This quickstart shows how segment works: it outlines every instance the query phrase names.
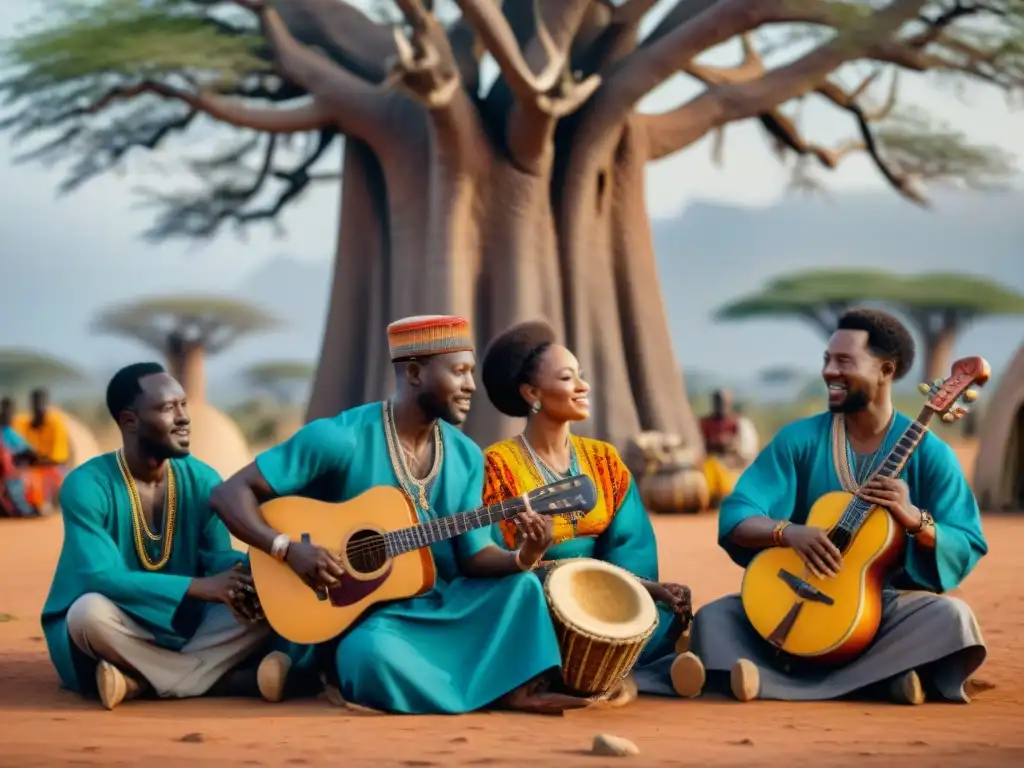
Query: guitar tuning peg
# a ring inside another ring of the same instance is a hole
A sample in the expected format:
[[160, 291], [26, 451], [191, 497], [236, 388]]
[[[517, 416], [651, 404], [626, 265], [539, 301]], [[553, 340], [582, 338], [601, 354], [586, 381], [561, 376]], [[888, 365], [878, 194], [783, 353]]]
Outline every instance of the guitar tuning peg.
[[976, 401], [979, 395], [978, 391], [973, 389], [969, 389], [964, 392], [963, 396], [964, 400], [968, 402], [972, 402]]
[[960, 406], [955, 408], [953, 412], [956, 418], [962, 418], [967, 415], [969, 411], [968, 408]]
[[956, 418], [952, 412], [947, 412], [942, 415], [941, 419], [943, 422], [948, 424], [953, 422]]
[[919, 392], [923, 395], [928, 395], [932, 389], [931, 385], [925, 382], [921, 382], [917, 387]]
[[944, 383], [944, 379], [940, 378], [933, 379], [932, 386], [937, 389], [942, 387]]

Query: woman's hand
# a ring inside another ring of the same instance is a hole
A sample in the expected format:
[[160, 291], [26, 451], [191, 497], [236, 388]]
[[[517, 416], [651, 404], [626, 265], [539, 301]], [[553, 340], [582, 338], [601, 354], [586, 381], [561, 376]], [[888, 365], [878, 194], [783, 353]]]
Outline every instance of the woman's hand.
[[540, 561], [553, 543], [553, 520], [551, 516], [540, 516], [532, 510], [528, 497], [523, 495], [525, 510], [515, 517], [516, 524], [523, 533], [523, 539], [519, 551], [519, 557], [522, 564], [527, 567], [531, 567]]

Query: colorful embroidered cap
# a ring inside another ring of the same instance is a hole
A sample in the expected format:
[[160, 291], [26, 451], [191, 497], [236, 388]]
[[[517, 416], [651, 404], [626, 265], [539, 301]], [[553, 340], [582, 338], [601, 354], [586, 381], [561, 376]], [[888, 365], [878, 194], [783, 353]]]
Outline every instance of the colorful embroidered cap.
[[464, 351], [472, 351], [474, 347], [469, 323], [466, 319], [453, 316], [431, 315], [406, 318], [394, 322], [388, 325], [387, 332], [391, 361], [395, 362], [412, 358]]

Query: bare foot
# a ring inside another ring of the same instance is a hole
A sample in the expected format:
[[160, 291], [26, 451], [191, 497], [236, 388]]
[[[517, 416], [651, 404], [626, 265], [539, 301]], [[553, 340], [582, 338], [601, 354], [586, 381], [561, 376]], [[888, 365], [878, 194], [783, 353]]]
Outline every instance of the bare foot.
[[585, 698], [550, 691], [545, 684], [545, 680], [542, 676], [512, 691], [497, 702], [497, 707], [517, 711], [551, 715], [560, 714], [566, 711], [585, 708], [592, 703]]

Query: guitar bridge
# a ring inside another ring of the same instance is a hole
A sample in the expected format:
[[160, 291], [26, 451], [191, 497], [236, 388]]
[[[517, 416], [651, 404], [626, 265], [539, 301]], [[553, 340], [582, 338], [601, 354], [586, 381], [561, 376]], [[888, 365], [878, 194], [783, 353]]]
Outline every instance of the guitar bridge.
[[813, 585], [789, 572], [784, 569], [780, 569], [778, 576], [783, 582], [787, 584], [799, 598], [812, 602], [821, 603], [830, 606], [834, 604], [834, 600], [830, 596], [818, 589]]
[[778, 576], [794, 593], [799, 600], [791, 608], [772, 632], [765, 639], [780, 652], [806, 602], [814, 602], [832, 606], [835, 602], [830, 596], [818, 589], [813, 585], [784, 569], [780, 569]]

